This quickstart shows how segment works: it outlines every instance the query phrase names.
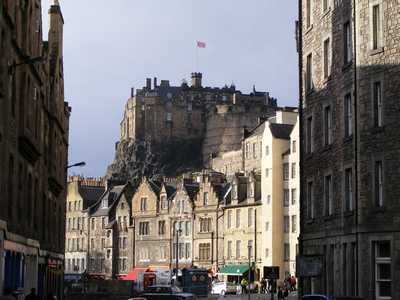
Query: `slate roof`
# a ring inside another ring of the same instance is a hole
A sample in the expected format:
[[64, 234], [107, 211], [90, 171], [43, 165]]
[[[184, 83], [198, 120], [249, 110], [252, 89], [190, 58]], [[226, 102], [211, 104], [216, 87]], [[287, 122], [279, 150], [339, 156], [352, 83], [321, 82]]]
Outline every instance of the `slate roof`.
[[95, 203], [101, 197], [105, 190], [105, 188], [104, 187], [92, 186], [87, 186], [83, 185], [78, 187], [78, 191], [81, 196], [83, 200], [83, 209], [86, 209]]
[[[112, 207], [117, 201], [121, 195], [125, 187], [125, 185], [121, 185], [119, 186], [115, 186], [105, 192], [94, 205], [90, 207], [90, 213], [94, 216], [104, 216], [108, 215], [109, 211]], [[105, 198], [108, 202], [108, 207], [106, 208], [102, 208], [101, 205]]]
[[291, 133], [294, 126], [293, 125], [283, 124], [271, 123], [269, 126], [272, 134], [275, 138], [282, 139], [289, 139], [290, 137], [290, 133]]
[[199, 190], [199, 184], [197, 183], [190, 183], [192, 184], [185, 183], [184, 185], [184, 189], [185, 189], [190, 199], [191, 200], [193, 201], [195, 197]]

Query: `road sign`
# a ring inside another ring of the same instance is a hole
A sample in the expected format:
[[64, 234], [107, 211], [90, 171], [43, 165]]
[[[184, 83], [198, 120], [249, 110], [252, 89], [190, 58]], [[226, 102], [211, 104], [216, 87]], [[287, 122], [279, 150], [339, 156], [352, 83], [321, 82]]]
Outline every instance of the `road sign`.
[[264, 277], [267, 279], [275, 279], [273, 280], [279, 279], [279, 266], [272, 266], [268, 267], [264, 267]]

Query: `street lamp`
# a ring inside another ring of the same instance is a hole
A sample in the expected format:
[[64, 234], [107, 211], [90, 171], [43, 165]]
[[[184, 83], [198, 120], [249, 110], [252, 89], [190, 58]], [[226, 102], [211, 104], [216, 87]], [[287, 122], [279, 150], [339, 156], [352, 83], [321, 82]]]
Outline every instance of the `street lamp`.
[[175, 286], [178, 279], [178, 272], [179, 256], [178, 249], [179, 251], [178, 244], [179, 239], [178, 241], [179, 236], [182, 232], [182, 230], [179, 226], [176, 230], [176, 263], [175, 280]]
[[74, 167], [82, 167], [86, 165], [87, 164], [83, 161], [81, 162], [80, 162], [67, 166], [66, 169], [68, 169]]
[[248, 245], [248, 264], [249, 268], [248, 273], [248, 300], [250, 300], [250, 295], [251, 291], [250, 288], [251, 272], [250, 274], [251, 270], [251, 247], [252, 246]]

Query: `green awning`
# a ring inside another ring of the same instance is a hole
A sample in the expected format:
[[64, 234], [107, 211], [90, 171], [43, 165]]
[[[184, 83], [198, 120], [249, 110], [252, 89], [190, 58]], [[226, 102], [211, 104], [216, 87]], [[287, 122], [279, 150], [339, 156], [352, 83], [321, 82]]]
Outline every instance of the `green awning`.
[[218, 273], [220, 274], [229, 275], [233, 275], [240, 276], [247, 272], [249, 270], [249, 266], [247, 265], [226, 265], [222, 267]]

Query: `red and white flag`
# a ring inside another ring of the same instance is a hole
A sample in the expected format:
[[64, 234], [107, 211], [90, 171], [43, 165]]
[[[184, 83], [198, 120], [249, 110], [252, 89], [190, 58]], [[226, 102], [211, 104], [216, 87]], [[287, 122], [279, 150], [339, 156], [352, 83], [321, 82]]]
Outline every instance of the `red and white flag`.
[[205, 42], [197, 41], [197, 47], [200, 48], [206, 48], [206, 43]]

